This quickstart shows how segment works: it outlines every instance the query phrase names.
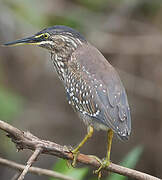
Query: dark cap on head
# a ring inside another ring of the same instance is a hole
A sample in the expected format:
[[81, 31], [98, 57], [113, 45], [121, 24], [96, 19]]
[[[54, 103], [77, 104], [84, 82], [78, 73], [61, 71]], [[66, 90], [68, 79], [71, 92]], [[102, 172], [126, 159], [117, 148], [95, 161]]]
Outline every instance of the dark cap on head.
[[67, 34], [71, 35], [76, 38], [77, 38], [82, 41], [85, 42], [83, 41], [87, 41], [86, 40], [78, 31], [66, 26], [61, 25], [57, 25], [55, 26], [51, 26], [53, 27], [46, 28], [36, 34], [37, 35], [41, 34], [42, 33], [48, 33], [52, 35], [53, 34], [63, 34], [61, 35]]

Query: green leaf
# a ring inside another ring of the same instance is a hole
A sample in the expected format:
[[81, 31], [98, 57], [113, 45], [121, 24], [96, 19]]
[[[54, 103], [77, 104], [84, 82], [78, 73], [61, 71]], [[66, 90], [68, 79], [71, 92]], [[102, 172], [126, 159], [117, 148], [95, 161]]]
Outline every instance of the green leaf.
[[78, 180], [83, 180], [87, 174], [88, 172], [88, 168], [74, 168], [70, 170], [66, 175], [70, 175], [69, 176], [74, 178]]
[[[76, 179], [77, 180], [83, 180], [87, 174], [88, 172], [88, 168], [69, 168], [67, 165], [66, 160], [61, 159], [61, 160], [58, 161], [54, 166], [53, 170], [61, 173], [70, 177], [72, 177]], [[56, 178], [50, 178], [50, 180], [59, 180]]]
[[[142, 153], [143, 149], [143, 147], [142, 146], [138, 146], [135, 148], [129, 153], [128, 154], [123, 160], [120, 164], [120, 165], [128, 168], [133, 168], [131, 169], [135, 168], [136, 165]], [[118, 174], [113, 173], [104, 180], [125, 180], [129, 178]]]
[[63, 159], [58, 160], [60, 161], [56, 161], [58, 162], [54, 165], [53, 170], [61, 173], [68, 173], [66, 172], [70, 169], [69, 168], [67, 165], [65, 160]]

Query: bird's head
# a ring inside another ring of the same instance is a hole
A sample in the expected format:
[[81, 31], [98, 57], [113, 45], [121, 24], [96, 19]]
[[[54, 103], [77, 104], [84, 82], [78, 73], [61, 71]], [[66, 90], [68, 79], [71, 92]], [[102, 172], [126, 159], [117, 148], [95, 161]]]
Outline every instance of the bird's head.
[[51, 51], [59, 52], [60, 51], [65, 50], [69, 50], [76, 49], [79, 44], [81, 44], [86, 41], [82, 35], [80, 33], [73, 29], [65, 26], [52, 26], [52, 27], [44, 29], [41, 31], [30, 37], [25, 38], [18, 40], [10, 42], [3, 44], [6, 46], [28, 45], [36, 45], [40, 47], [42, 47]]

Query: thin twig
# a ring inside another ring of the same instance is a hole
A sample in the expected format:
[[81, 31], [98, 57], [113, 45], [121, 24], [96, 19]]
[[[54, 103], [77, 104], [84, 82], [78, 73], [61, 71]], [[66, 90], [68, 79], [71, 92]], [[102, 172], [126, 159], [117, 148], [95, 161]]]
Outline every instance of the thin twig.
[[17, 180], [20, 175], [20, 172], [16, 172], [16, 174], [10, 179], [13, 180]]
[[[52, 177], [63, 180], [74, 180], [73, 178], [69, 177], [57, 172], [51, 170], [35, 167], [30, 167], [29, 170], [29, 172], [35, 174], [39, 175], [43, 175], [47, 176]], [[23, 171], [25, 168], [25, 166], [21, 164], [17, 163], [14, 162], [0, 157], [0, 164], [1, 164], [16, 170]], [[20, 173], [16, 174], [18, 173], [15, 174], [18, 175], [16, 179], [19, 177]]]
[[[53, 142], [49, 141], [42, 140], [28, 132], [24, 132], [12, 126], [7, 123], [0, 120], [0, 128], [8, 133], [8, 137], [10, 137], [15, 144], [18, 149], [18, 150], [23, 149], [29, 149], [34, 150], [39, 146], [41, 146], [42, 150], [42, 153], [53, 155], [62, 158], [72, 160], [73, 158], [73, 154], [64, 146], [62, 146]], [[120, 166], [113, 163], [109, 163], [111, 164], [103, 170], [114, 172], [122, 175], [141, 180], [160, 180], [159, 178], [149, 175], [145, 173], [141, 172], [131, 169]], [[84, 154], [79, 154], [77, 160], [78, 162], [98, 168], [100, 167], [100, 164], [96, 159]]]
[[25, 168], [21, 174], [20, 175], [18, 179], [19, 180], [23, 180], [29, 169], [35, 161], [42, 151], [42, 148], [39, 147], [37, 148], [36, 149], [27, 162], [27, 164]]

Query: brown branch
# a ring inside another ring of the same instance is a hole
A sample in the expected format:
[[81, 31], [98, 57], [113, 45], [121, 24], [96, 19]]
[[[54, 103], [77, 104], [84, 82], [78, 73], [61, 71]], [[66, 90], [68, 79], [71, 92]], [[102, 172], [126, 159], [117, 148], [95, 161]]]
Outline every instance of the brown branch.
[[[75, 180], [71, 177], [69, 177], [57, 172], [51, 170], [35, 167], [30, 167], [29, 170], [29, 172], [35, 174], [39, 175], [43, 175], [56, 178], [63, 180]], [[4, 165], [13, 169], [19, 170], [19, 171], [23, 171], [25, 168], [25, 166], [21, 164], [17, 163], [14, 162], [0, 157], [0, 164]], [[21, 172], [17, 172], [19, 173], [16, 173], [12, 179], [13, 180], [17, 179], [19, 177], [20, 173]]]
[[26, 166], [23, 171], [20, 175], [18, 179], [19, 180], [23, 180], [25, 176], [29, 170], [29, 169], [40, 154], [42, 152], [42, 148], [38, 147], [36, 149], [29, 159]]
[[[10, 137], [15, 144], [18, 149], [18, 150], [25, 149], [29, 149], [34, 150], [38, 147], [41, 147], [42, 149], [42, 153], [53, 155], [58, 157], [70, 160], [74, 159], [72, 153], [68, 150], [66, 146], [62, 146], [53, 142], [50, 141], [42, 140], [28, 132], [24, 132], [12, 126], [7, 123], [0, 120], [0, 128], [8, 133], [8, 137]], [[141, 180], [160, 180], [160, 179], [144, 173], [131, 169], [120, 166], [113, 163], [110, 163], [110, 165], [104, 169], [107, 171], [110, 171], [116, 173], [133, 178]], [[84, 154], [79, 154], [77, 161], [84, 164], [92, 166], [97, 168], [100, 167], [100, 164], [96, 159]]]

